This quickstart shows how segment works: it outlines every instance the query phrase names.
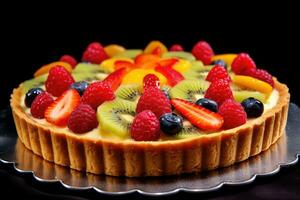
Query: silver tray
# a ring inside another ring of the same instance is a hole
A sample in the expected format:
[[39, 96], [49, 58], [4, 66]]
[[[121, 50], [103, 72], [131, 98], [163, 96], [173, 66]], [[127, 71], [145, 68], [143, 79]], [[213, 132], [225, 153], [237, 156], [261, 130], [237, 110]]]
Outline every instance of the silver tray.
[[286, 135], [280, 138], [279, 141], [268, 150], [246, 161], [233, 165], [233, 166], [199, 174], [164, 177], [148, 178], [136, 178], [114, 177], [102, 175], [96, 175], [80, 172], [48, 162], [37, 156], [23, 146], [23, 144], [18, 140], [10, 110], [8, 109], [0, 111], [0, 161], [4, 163], [12, 165], [19, 173], [30, 173], [37, 181], [44, 182], [59, 182], [66, 188], [78, 190], [94, 190], [102, 194], [117, 195], [135, 193], [135, 192], [146, 195], [166, 195], [176, 193], [180, 191], [193, 192], [206, 192], [220, 189], [224, 185], [237, 185], [246, 184], [254, 181], [257, 176], [266, 176], [274, 174], [278, 172], [282, 166], [288, 166], [297, 163], [300, 152], [300, 108], [294, 104], [290, 104], [289, 115], [286, 130]]

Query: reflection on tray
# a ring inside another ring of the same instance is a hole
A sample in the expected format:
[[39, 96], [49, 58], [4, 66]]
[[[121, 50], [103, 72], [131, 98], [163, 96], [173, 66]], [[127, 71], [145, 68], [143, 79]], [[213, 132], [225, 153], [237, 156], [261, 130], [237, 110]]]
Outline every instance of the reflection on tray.
[[41, 179], [50, 180], [62, 180], [65, 184], [76, 187], [85, 187], [94, 186], [99, 189], [104, 191], [111, 192], [126, 191], [137, 188], [143, 188], [143, 191], [155, 192], [155, 185], [159, 185], [160, 189], [165, 190], [161, 187], [165, 187], [166, 191], [178, 188], [181, 186], [182, 181], [184, 181], [184, 188], [199, 188], [202, 184], [202, 188], [211, 188], [225, 181], [228, 182], [241, 182], [250, 179], [255, 174], [273, 171], [277, 168], [278, 164], [286, 161], [287, 153], [287, 142], [285, 134], [270, 149], [248, 160], [232, 166], [196, 175], [194, 174], [177, 176], [163, 177], [135, 178], [115, 177], [85, 173], [81, 172], [49, 162], [34, 154], [23, 145], [19, 139], [16, 145], [15, 157], [17, 164], [17, 168], [23, 170], [34, 171], [35, 176]]

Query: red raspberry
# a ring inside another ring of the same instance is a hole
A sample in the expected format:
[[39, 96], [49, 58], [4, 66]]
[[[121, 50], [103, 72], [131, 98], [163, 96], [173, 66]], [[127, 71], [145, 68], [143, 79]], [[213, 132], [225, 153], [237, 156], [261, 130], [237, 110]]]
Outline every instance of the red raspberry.
[[113, 100], [115, 97], [114, 93], [110, 86], [105, 82], [101, 81], [97, 81], [89, 85], [85, 91], [82, 97], [82, 102], [90, 105], [95, 109], [104, 102], [109, 100]]
[[253, 69], [256, 69], [256, 65], [252, 58], [246, 53], [241, 53], [237, 55], [237, 56], [233, 61], [231, 67], [234, 73], [238, 75], [245, 75], [246, 72]]
[[208, 74], [206, 78], [206, 80], [212, 82], [216, 80], [221, 79], [225, 80], [229, 82], [231, 81], [231, 79], [227, 72], [227, 70], [223, 67], [219, 65], [217, 65], [213, 67]]
[[203, 41], [199, 41], [193, 48], [192, 50], [192, 54], [199, 60], [200, 60], [206, 65], [210, 64], [214, 55], [213, 49], [211, 47], [207, 42]]
[[90, 105], [86, 104], [80, 104], [72, 113], [69, 119], [68, 124], [68, 128], [74, 132], [75, 133], [84, 133], [90, 131], [98, 126], [98, 123], [96, 113], [95, 111]]
[[258, 69], [254, 69], [246, 71], [245, 75], [251, 76], [252, 77], [263, 81], [269, 83], [274, 89], [274, 81], [272, 75], [267, 72], [266, 70]]
[[211, 99], [217, 102], [219, 106], [226, 100], [229, 99], [233, 99], [233, 94], [228, 81], [222, 79], [218, 79], [211, 83], [205, 94], [205, 98]]
[[57, 66], [50, 69], [49, 74], [45, 83], [46, 91], [53, 95], [53, 96], [57, 97], [64, 93], [68, 88], [69, 90], [70, 85], [74, 83], [75, 82], [71, 74], [64, 68], [60, 66]]
[[176, 44], [172, 45], [169, 51], [184, 51], [184, 48], [179, 44]]
[[145, 110], [142, 112], [138, 113], [134, 119], [132, 124], [131, 127], [131, 136], [134, 140], [139, 141], [154, 141], [159, 139], [160, 135], [160, 126], [159, 121], [155, 115], [154, 113], [149, 110]]
[[160, 83], [159, 79], [156, 75], [152, 74], [150, 74], [146, 75], [143, 79], [143, 89], [146, 90], [149, 88], [153, 87], [158, 88], [160, 88]]
[[33, 117], [41, 119], [44, 118], [45, 112], [48, 107], [54, 102], [54, 100], [50, 94], [46, 92], [42, 92], [44, 93], [39, 94], [34, 100], [31, 106], [31, 107], [30, 111]]
[[68, 63], [72, 66], [73, 69], [76, 67], [77, 63], [76, 59], [72, 56], [70, 55], [63, 55], [60, 59], [60, 61]]
[[140, 98], [137, 104], [136, 112], [139, 113], [145, 110], [150, 110], [155, 114], [157, 118], [160, 118], [161, 115], [172, 112], [171, 105], [169, 100], [161, 90], [157, 88], [151, 87], [152, 88], [148, 88]]
[[89, 45], [83, 54], [82, 61], [87, 62], [98, 64], [99, 64], [104, 60], [108, 58], [108, 56], [103, 47], [100, 43], [96, 42], [94, 42]]
[[229, 99], [225, 101], [224, 102], [220, 107], [218, 113], [223, 117], [224, 121], [223, 127], [226, 129], [234, 128], [241, 125], [245, 124], [247, 120], [247, 115], [242, 106], [240, 103], [238, 103], [231, 99]]

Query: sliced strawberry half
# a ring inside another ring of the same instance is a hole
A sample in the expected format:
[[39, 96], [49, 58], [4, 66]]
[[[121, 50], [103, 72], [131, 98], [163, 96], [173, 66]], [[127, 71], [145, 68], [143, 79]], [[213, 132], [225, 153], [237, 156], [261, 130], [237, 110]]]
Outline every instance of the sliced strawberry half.
[[175, 98], [171, 100], [172, 105], [174, 106], [177, 111], [178, 111], [186, 118], [190, 121], [190, 123], [199, 128], [206, 131], [211, 131], [220, 129], [222, 126], [224, 121], [221, 115], [220, 115], [202, 107], [192, 103], [185, 100]]
[[134, 67], [134, 64], [131, 62], [122, 60], [118, 60], [114, 62], [114, 69], [117, 70], [122, 68], [126, 68], [124, 69], [129, 70]]
[[174, 86], [181, 81], [185, 79], [184, 78], [183, 75], [170, 67], [167, 67], [159, 66], [154, 69], [158, 72], [159, 72], [165, 76], [168, 80], [169, 85]]
[[113, 91], [114, 91], [118, 88], [121, 83], [123, 78], [126, 73], [126, 68], [120, 68], [109, 75], [102, 81], [106, 82], [109, 86], [110, 85]]
[[81, 98], [78, 92], [74, 89], [70, 89], [65, 92], [58, 98], [46, 109], [45, 113], [45, 117], [47, 121], [58, 126], [66, 126], [69, 118], [71, 114], [80, 103]]
[[175, 65], [179, 60], [175, 58], [169, 58], [167, 59], [161, 59], [158, 63], [161, 65], [159, 66], [166, 67], [173, 67], [173, 65]]

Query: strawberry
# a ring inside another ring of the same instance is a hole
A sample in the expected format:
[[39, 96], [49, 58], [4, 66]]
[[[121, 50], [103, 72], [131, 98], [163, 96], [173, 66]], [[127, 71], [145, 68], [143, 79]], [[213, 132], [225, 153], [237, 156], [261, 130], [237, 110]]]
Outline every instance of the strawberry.
[[46, 109], [45, 113], [45, 117], [47, 121], [58, 126], [66, 126], [68, 122], [68, 120], [71, 114], [80, 103], [80, 98], [81, 98], [78, 92], [74, 89], [70, 89], [65, 92], [58, 98]]
[[32, 102], [30, 111], [33, 117], [41, 119], [44, 118], [45, 112], [45, 111], [48, 107], [48, 106], [52, 104], [54, 100], [53, 101], [53, 97], [49, 94], [50, 93], [44, 92], [34, 98], [33, 102]]
[[205, 65], [209, 65], [211, 62], [214, 55], [213, 49], [211, 47], [207, 42], [203, 41], [198, 41], [200, 42], [196, 43], [192, 50], [192, 54], [198, 59], [196, 60], [201, 60]]
[[80, 104], [72, 113], [69, 119], [68, 124], [68, 128], [74, 132], [75, 133], [84, 133], [90, 131], [98, 126], [98, 123], [96, 113], [95, 111], [90, 105], [86, 104]]
[[170, 51], [184, 51], [184, 48], [179, 44], [175, 44], [170, 47]]
[[83, 54], [82, 59], [82, 61], [87, 62], [93, 63], [95, 64], [99, 64], [104, 60], [108, 58], [108, 56], [103, 47], [100, 43], [96, 42], [94, 42], [89, 45]]
[[222, 116], [209, 110], [205, 108], [192, 103], [185, 100], [175, 98], [171, 100], [172, 105], [174, 106], [176, 110], [180, 112], [184, 117], [188, 119], [190, 123], [199, 128], [206, 131], [210, 131], [217, 130], [221, 128], [223, 124], [223, 120]]
[[246, 70], [245, 75], [250, 76], [252, 77], [268, 83], [274, 88], [274, 81], [272, 75], [267, 72], [266, 70], [258, 69], [252, 69], [247, 71]]
[[104, 82], [106, 82], [112, 89], [114, 91], [118, 88], [121, 83], [124, 76], [126, 72], [126, 68], [121, 68], [117, 70], [107, 76], [103, 81]]
[[140, 97], [136, 107], [136, 113], [139, 113], [145, 110], [151, 110], [157, 117], [158, 118], [163, 114], [172, 112], [170, 101], [161, 90], [156, 87], [149, 87], [149, 88], [145, 90], [142, 96]]
[[206, 80], [212, 82], [219, 79], [222, 79], [227, 81], [230, 82], [231, 80], [230, 76], [228, 74], [226, 69], [220, 65], [215, 65], [209, 72], [206, 78]]
[[46, 91], [53, 95], [53, 96], [57, 97], [61, 95], [63, 93], [75, 82], [72, 76], [65, 68], [60, 66], [57, 66], [50, 69], [49, 74], [45, 83]]
[[60, 61], [68, 63], [72, 66], [73, 69], [76, 67], [77, 63], [76, 59], [72, 56], [70, 55], [63, 55], [60, 59]]
[[256, 65], [252, 58], [246, 53], [241, 53], [236, 56], [236, 57], [233, 61], [231, 67], [233, 72], [238, 75], [246, 75], [247, 71], [251, 70], [256, 69]]
[[165, 76], [168, 80], [169, 85], [174, 86], [181, 81], [185, 79], [184, 78], [183, 75], [170, 67], [167, 67], [159, 66], [154, 69], [159, 72]]
[[143, 89], [146, 90], [149, 88], [154, 87], [159, 89], [160, 87], [160, 82], [158, 77], [153, 74], [147, 74], [143, 79]]
[[144, 110], [136, 115], [131, 126], [131, 131], [130, 129], [131, 136], [134, 140], [139, 141], [154, 141], [159, 139], [160, 135], [160, 124], [158, 119], [154, 113], [152, 111], [148, 110]]
[[206, 91], [205, 94], [205, 98], [207, 98], [213, 100], [217, 102], [219, 106], [226, 100], [229, 99], [233, 99], [233, 94], [228, 81], [223, 79], [218, 79], [213, 82], [212, 82], [209, 87]]
[[218, 113], [223, 117], [224, 121], [223, 128], [227, 129], [234, 128], [241, 125], [245, 124], [247, 120], [247, 115], [243, 107], [240, 103], [233, 101], [235, 100], [229, 99], [228, 99], [220, 106], [219, 111]]
[[98, 81], [90, 84], [86, 90], [85, 90], [83, 95], [82, 98], [82, 102], [90, 105], [95, 109], [104, 102], [106, 101], [113, 100], [115, 97], [114, 93], [109, 84], [103, 81]]

